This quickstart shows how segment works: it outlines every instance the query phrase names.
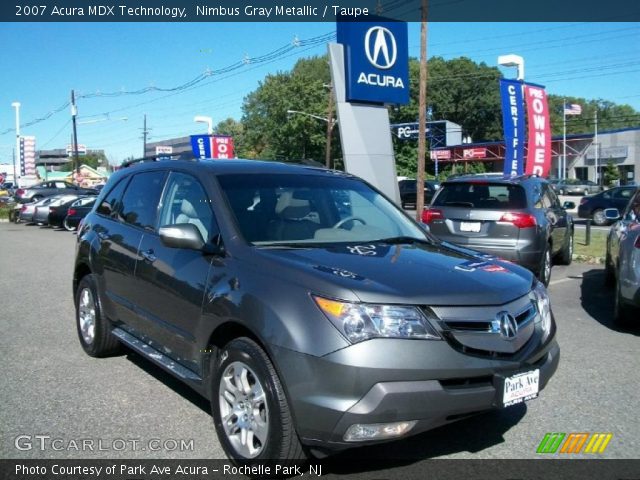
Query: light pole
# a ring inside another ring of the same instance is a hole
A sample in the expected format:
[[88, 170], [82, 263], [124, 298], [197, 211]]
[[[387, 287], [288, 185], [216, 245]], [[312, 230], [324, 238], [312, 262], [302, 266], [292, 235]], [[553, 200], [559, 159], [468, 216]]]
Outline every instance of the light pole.
[[199, 123], [206, 123], [208, 127], [207, 126], [207, 131], [208, 135], [212, 135], [213, 133], [213, 121], [212, 117], [206, 116], [195, 116], [194, 118], [194, 122]]
[[14, 186], [18, 186], [16, 168], [16, 161], [20, 156], [20, 131], [19, 110], [21, 105], [20, 102], [14, 102], [10, 105], [15, 108], [16, 129], [16, 147], [13, 164], [14, 177], [13, 182], [14, 180]]
[[327, 118], [319, 115], [311, 114], [306, 112], [295, 110], [287, 110], [287, 115], [290, 116], [296, 114], [310, 117], [327, 123], [327, 132], [325, 150], [325, 164], [326, 168], [330, 168], [330, 155], [332, 132], [333, 129], [338, 122], [337, 120], [332, 117]]

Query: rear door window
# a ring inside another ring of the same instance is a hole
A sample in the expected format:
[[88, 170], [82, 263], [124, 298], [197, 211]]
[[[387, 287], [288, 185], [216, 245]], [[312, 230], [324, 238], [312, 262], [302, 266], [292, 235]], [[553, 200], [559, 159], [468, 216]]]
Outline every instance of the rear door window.
[[119, 203], [125, 188], [129, 179], [129, 176], [119, 181], [109, 192], [104, 198], [100, 204], [97, 209], [97, 213], [102, 215], [109, 216], [114, 216], [119, 208]]
[[122, 199], [121, 210], [121, 214], [125, 222], [151, 231], [155, 230], [159, 200], [164, 185], [165, 171], [153, 171], [135, 174], [129, 183]]
[[471, 182], [467, 183], [461, 182], [443, 183], [440, 191], [432, 204], [433, 206], [452, 207], [459, 207], [477, 209], [493, 209], [497, 210], [510, 209], [521, 209], [526, 208], [526, 195], [524, 189], [517, 185], [481, 183]]

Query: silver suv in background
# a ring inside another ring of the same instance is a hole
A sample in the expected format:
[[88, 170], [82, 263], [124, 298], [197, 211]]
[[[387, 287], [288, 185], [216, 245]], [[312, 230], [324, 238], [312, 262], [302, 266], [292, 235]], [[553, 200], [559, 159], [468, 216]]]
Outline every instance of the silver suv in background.
[[614, 320], [618, 323], [624, 323], [630, 321], [633, 317], [637, 321], [640, 317], [638, 309], [640, 308], [640, 189], [637, 189], [622, 214], [615, 208], [606, 209], [604, 213], [607, 220], [618, 220], [610, 229], [607, 240], [607, 249], [605, 265], [605, 276], [607, 284], [615, 285]]
[[572, 262], [574, 226], [572, 217], [565, 211], [576, 206], [571, 202], [561, 203], [550, 184], [544, 179], [535, 176], [501, 177], [482, 175], [459, 176], [442, 184], [430, 206], [423, 211], [422, 221], [430, 227], [430, 232], [440, 239], [520, 264], [535, 273], [542, 283], [548, 285], [553, 262], [568, 265]]

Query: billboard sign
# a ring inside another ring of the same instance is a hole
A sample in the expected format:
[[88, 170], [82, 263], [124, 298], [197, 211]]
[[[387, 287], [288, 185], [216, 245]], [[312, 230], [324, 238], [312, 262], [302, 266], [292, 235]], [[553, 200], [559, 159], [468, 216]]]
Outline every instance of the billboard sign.
[[451, 151], [449, 150], [431, 150], [430, 152], [430, 156], [431, 160], [435, 161], [436, 160], [450, 160], [451, 158]]
[[487, 157], [487, 149], [482, 147], [478, 147], [480, 148], [474, 148], [464, 149], [463, 152], [463, 158], [466, 159], [483, 159]]
[[527, 108], [528, 130], [528, 150], [526, 166], [526, 174], [534, 174], [543, 177], [548, 177], [551, 165], [551, 136], [549, 120], [549, 112], [546, 93], [544, 87], [530, 84], [525, 84], [524, 93]]
[[36, 140], [35, 136], [20, 136], [20, 170], [22, 176], [29, 175], [36, 175], [35, 154], [35, 144]]
[[155, 154], [158, 155], [172, 155], [173, 153], [173, 147], [171, 146], [164, 146], [160, 145], [155, 147]]
[[222, 135], [192, 135], [191, 140], [192, 150], [196, 158], [203, 159], [207, 158], [220, 159], [224, 159], [235, 158], [233, 138], [234, 137]]
[[[77, 144], [77, 151], [78, 155], [86, 155], [87, 153], [87, 149], [86, 145], [81, 144]], [[66, 148], [67, 156], [73, 156], [73, 145], [71, 144], [67, 144]]]
[[525, 124], [522, 90], [522, 82], [515, 80], [500, 79], [500, 85], [505, 149], [504, 172], [505, 176], [517, 176], [523, 174], [524, 166], [524, 146]]
[[343, 44], [345, 55], [346, 102], [361, 102], [381, 104], [405, 104], [409, 102], [408, 35], [407, 24], [374, 17], [372, 21], [363, 22], [337, 21], [337, 42]]

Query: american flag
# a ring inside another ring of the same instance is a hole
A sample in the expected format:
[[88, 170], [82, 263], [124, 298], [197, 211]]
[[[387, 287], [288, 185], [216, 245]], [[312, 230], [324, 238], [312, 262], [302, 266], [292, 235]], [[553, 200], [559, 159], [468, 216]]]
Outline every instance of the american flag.
[[564, 115], [579, 115], [582, 113], [582, 109], [581, 105], [577, 104], [565, 104], [564, 107]]

